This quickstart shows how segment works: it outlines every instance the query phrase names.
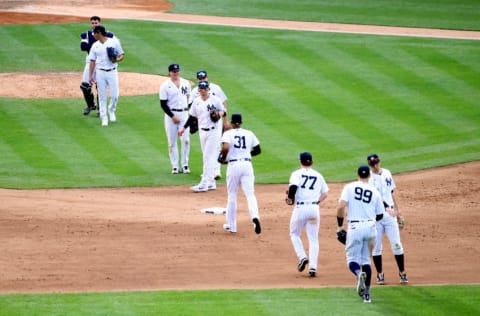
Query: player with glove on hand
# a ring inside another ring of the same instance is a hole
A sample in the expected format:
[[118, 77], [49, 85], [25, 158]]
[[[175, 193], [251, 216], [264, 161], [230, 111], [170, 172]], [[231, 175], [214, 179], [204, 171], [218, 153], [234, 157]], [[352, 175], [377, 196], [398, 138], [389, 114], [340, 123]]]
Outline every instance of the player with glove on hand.
[[377, 236], [375, 222], [382, 219], [384, 211], [380, 194], [373, 186], [368, 183], [370, 176], [370, 170], [368, 166], [360, 166], [357, 171], [358, 181], [352, 182], [344, 186], [339, 201], [337, 211], [337, 237], [341, 242], [338, 232], [344, 231], [343, 227], [345, 216], [348, 224], [348, 232], [346, 235], [346, 242], [345, 249], [348, 268], [355, 276], [357, 280], [357, 293], [361, 297], [365, 303], [370, 303], [370, 289], [372, 273], [370, 258]]
[[399, 271], [400, 284], [404, 285], [408, 283], [407, 275], [405, 271], [404, 256], [404, 250], [400, 238], [400, 234], [399, 230], [404, 228], [404, 219], [394, 196], [394, 192], [396, 186], [391, 173], [388, 169], [382, 168], [379, 156], [376, 154], [372, 154], [367, 157], [367, 161], [370, 167], [372, 176], [370, 182], [380, 193], [382, 197], [385, 209], [385, 213], [383, 219], [376, 223], [378, 239], [373, 252], [373, 259], [377, 272], [377, 284], [383, 285], [385, 282], [382, 264], [382, 237], [384, 233], [389, 240]]

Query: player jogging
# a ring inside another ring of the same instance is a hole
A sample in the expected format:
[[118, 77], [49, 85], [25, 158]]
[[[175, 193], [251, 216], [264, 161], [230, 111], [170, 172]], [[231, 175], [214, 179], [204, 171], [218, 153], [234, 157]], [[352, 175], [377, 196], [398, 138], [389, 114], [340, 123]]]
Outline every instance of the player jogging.
[[251, 160], [252, 156], [256, 156], [260, 154], [261, 150], [259, 141], [253, 132], [245, 129], [241, 128], [242, 120], [241, 114], [232, 114], [231, 119], [231, 125], [232, 129], [230, 129], [224, 133], [221, 140], [222, 144], [221, 150], [217, 161], [223, 164], [228, 164], [226, 174], [227, 191], [228, 195], [226, 214], [226, 223], [223, 227], [226, 231], [233, 233], [237, 233], [237, 195], [240, 185], [246, 197], [250, 218], [253, 222], [255, 234], [261, 234], [261, 228], [258, 205], [254, 190], [254, 172]]
[[370, 293], [371, 279], [372, 273], [370, 259], [371, 254], [376, 241], [377, 235], [375, 223], [383, 217], [383, 207], [380, 195], [376, 189], [367, 182], [370, 176], [370, 167], [361, 165], [357, 171], [358, 180], [347, 184], [343, 189], [339, 201], [337, 211], [337, 223], [338, 227], [337, 232], [344, 230], [343, 225], [346, 212], [348, 226], [345, 249], [348, 268], [354, 274], [357, 279], [357, 292], [366, 304], [371, 302]]
[[[319, 242], [318, 237], [320, 225], [320, 211], [319, 204], [327, 198], [329, 189], [322, 175], [311, 167], [313, 163], [312, 153], [304, 152], [299, 155], [301, 168], [292, 173], [289, 180], [289, 187], [287, 191], [286, 203], [289, 205], [295, 205], [290, 220], [290, 236], [293, 247], [299, 261], [297, 268], [299, 272], [303, 271], [308, 263], [310, 277], [316, 277], [319, 249]], [[307, 258], [301, 237], [302, 228], [305, 228], [309, 246], [309, 255]]]

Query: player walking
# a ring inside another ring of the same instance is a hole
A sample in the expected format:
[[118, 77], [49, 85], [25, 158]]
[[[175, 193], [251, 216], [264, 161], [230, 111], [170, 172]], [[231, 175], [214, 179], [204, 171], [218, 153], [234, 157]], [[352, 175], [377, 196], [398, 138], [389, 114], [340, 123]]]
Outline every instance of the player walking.
[[[83, 114], [87, 115], [93, 110], [97, 109], [94, 100], [94, 96], [92, 86], [89, 81], [90, 60], [88, 57], [91, 48], [93, 44], [97, 41], [94, 36], [93, 33], [94, 28], [101, 23], [101, 18], [97, 16], [91, 16], [90, 21], [91, 29], [87, 31], [80, 34], [81, 41], [80, 44], [80, 49], [85, 52], [86, 52], [85, 65], [83, 73], [82, 82], [80, 88], [83, 94], [87, 106], [84, 110]], [[111, 38], [115, 37], [113, 33], [107, 31], [107, 37]], [[95, 72], [93, 76], [95, 80]]]
[[[179, 131], [188, 119], [188, 103], [191, 93], [191, 86], [189, 81], [180, 77], [180, 68], [179, 64], [173, 63], [168, 66], [169, 78], [160, 85], [159, 95], [161, 108], [164, 112], [164, 122], [168, 145], [169, 155], [172, 168], [172, 174], [179, 174], [179, 160], [178, 143]], [[185, 133], [180, 136], [181, 144], [181, 164], [183, 173], [186, 174], [190, 173], [189, 165], [190, 143], [190, 133]]]
[[242, 120], [241, 114], [232, 114], [231, 119], [231, 129], [224, 133], [221, 140], [222, 146], [217, 161], [223, 164], [228, 164], [226, 174], [227, 191], [228, 195], [226, 213], [226, 224], [223, 225], [224, 230], [233, 233], [237, 233], [237, 195], [239, 187], [241, 186], [246, 198], [250, 218], [254, 225], [254, 230], [256, 234], [261, 234], [261, 227], [259, 214], [258, 203], [254, 191], [254, 180], [255, 180], [253, 167], [251, 161], [252, 157], [261, 154], [260, 142], [252, 131], [241, 128]]
[[[226, 112], [228, 111], [227, 106], [227, 97], [224, 92], [220, 86], [216, 84], [211, 82], [208, 78], [206, 70], [201, 70], [196, 73], [197, 80], [198, 82], [203, 81], [208, 81], [209, 83], [209, 89], [211, 94], [217, 97], [221, 100]], [[229, 126], [227, 116], [225, 116], [220, 120], [218, 121], [216, 127], [215, 132], [219, 134], [220, 138], [224, 130], [227, 130]], [[215, 180], [221, 179], [221, 164], [216, 161], [215, 168]], [[193, 100], [200, 95], [197, 85], [192, 91], [192, 96], [191, 100]]]
[[179, 132], [179, 137], [185, 134], [185, 130], [190, 124], [193, 116], [198, 120], [199, 135], [203, 157], [203, 170], [201, 182], [197, 185], [192, 187], [193, 192], [204, 192], [216, 189], [216, 183], [214, 177], [214, 172], [220, 139], [220, 134], [216, 132], [216, 122], [212, 121], [210, 113], [213, 111], [221, 117], [227, 114], [219, 98], [216, 97], [209, 93], [209, 85], [208, 81], [201, 81], [198, 85], [200, 96], [195, 99], [192, 104], [190, 110], [190, 115], [184, 125]]
[[399, 270], [400, 283], [404, 285], [408, 283], [407, 275], [405, 271], [404, 256], [404, 251], [400, 236], [399, 226], [397, 218], [403, 221], [403, 216], [394, 197], [394, 191], [396, 187], [392, 174], [388, 169], [382, 168], [380, 159], [377, 154], [371, 154], [366, 158], [370, 167], [372, 175], [370, 182], [380, 193], [382, 197], [385, 210], [383, 220], [376, 222], [377, 236], [378, 236], [376, 244], [373, 250], [373, 260], [377, 273], [377, 284], [383, 285], [385, 282], [382, 264], [382, 239], [384, 233], [387, 236]]
[[[295, 205], [292, 214], [290, 221], [290, 237], [296, 254], [299, 261], [297, 269], [301, 273], [305, 268], [309, 263], [309, 275], [315, 278], [317, 269], [319, 249], [319, 241], [318, 237], [320, 225], [320, 211], [319, 204], [327, 198], [329, 189], [322, 175], [311, 167], [313, 163], [312, 155], [308, 152], [302, 152], [299, 157], [301, 168], [292, 173], [289, 180], [289, 187], [287, 191], [286, 203], [289, 205]], [[307, 258], [300, 234], [305, 227], [308, 240], [309, 248], [309, 255]]]
[[346, 209], [348, 208], [347, 216], [348, 230], [345, 248], [348, 267], [357, 279], [357, 292], [363, 299], [364, 303], [370, 303], [370, 289], [372, 272], [371, 267], [370, 258], [377, 236], [375, 222], [382, 219], [383, 215], [383, 207], [380, 195], [376, 189], [368, 183], [370, 175], [370, 170], [368, 166], [360, 166], [357, 171], [358, 181], [352, 182], [348, 184], [343, 188], [339, 201], [337, 211], [337, 220], [338, 228], [337, 232], [343, 230], [343, 225]]
[[[119, 96], [118, 65], [124, 58], [124, 52], [119, 41], [116, 37], [112, 38], [107, 37], [107, 33], [105, 27], [101, 25], [96, 25], [93, 31], [94, 36], [97, 40], [92, 46], [89, 55], [90, 62], [89, 77], [89, 82], [92, 86], [96, 81], [99, 98], [99, 109], [102, 126], [108, 126], [107, 105], [107, 86], [110, 91], [110, 103], [108, 107], [108, 113], [111, 122], [116, 122], [116, 110]], [[107, 49], [112, 49], [115, 53], [115, 57], [107, 54]], [[93, 77], [95, 73], [96, 78]]]

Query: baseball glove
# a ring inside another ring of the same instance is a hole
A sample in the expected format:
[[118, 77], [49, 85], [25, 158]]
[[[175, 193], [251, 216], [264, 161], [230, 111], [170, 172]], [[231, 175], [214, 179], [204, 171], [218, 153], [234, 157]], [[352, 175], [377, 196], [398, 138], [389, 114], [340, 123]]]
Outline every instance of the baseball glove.
[[220, 116], [216, 110], [211, 110], [210, 113], [210, 117], [212, 121], [212, 122], [216, 123], [217, 122], [220, 120]]
[[192, 117], [191, 121], [190, 122], [189, 129], [190, 127], [190, 134], [195, 134], [198, 130], [198, 121], [196, 117]]
[[115, 50], [116, 49], [112, 47], [108, 47], [106, 48], [108, 57], [109, 58], [111, 62], [115, 63], [117, 60], [118, 55], [117, 54]]
[[343, 229], [337, 232], [337, 240], [341, 243], [345, 245], [346, 243], [347, 233], [348, 232]]
[[403, 216], [399, 216], [397, 217], [398, 225], [399, 229], [401, 230], [403, 229], [405, 225], [405, 221]]
[[295, 203], [294, 199], [290, 199], [288, 196], [289, 191], [287, 189], [286, 194], [286, 196], [285, 201], [287, 205], [293, 205]]

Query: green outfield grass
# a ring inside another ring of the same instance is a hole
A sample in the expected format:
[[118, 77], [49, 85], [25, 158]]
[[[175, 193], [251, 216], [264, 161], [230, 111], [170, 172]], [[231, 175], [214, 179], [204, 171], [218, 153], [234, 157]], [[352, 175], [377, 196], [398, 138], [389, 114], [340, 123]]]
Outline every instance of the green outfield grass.
[[[211, 81], [220, 83], [228, 95], [230, 112], [241, 112], [244, 116], [244, 127], [254, 130], [261, 142], [263, 153], [254, 160], [257, 183], [284, 183], [292, 169], [297, 167], [297, 153], [307, 150], [313, 153], [317, 168], [323, 173], [328, 181], [344, 181], [354, 178], [354, 170], [372, 152], [377, 152], [394, 173], [475, 160], [479, 159], [480, 145], [480, 86], [477, 81], [480, 71], [480, 42], [476, 41], [319, 33], [129, 21], [110, 21], [107, 25], [121, 38], [127, 56], [119, 68], [123, 71], [166, 74], [167, 65], [174, 61], [182, 64], [184, 77], [194, 81], [196, 70], [208, 69]], [[180, 185], [197, 183], [201, 171], [201, 159], [198, 135], [192, 137], [191, 174], [187, 176], [171, 176], [162, 114], [157, 94], [133, 97], [121, 96], [118, 108], [118, 123], [102, 129], [95, 116], [83, 117], [84, 102], [79, 89], [77, 99], [22, 99], [0, 98], [1, 152], [0, 187], [15, 188]], [[0, 36], [11, 44], [0, 48], [0, 71], [79, 71], [83, 69], [84, 57], [79, 50], [77, 36], [86, 26], [80, 24], [0, 26]]]
[[480, 2], [476, 0], [424, 0], [420, 1], [412, 0], [364, 0], [360, 1], [350, 0], [299, 0], [295, 1], [285, 0], [224, 0], [220, 1], [210, 0], [199, 1], [179, 0], [171, 0], [175, 7], [170, 12], [210, 15], [263, 18], [272, 19], [308, 21], [365, 24], [436, 28], [451, 29], [480, 30]]
[[190, 316], [203, 315], [290, 315], [294, 316], [311, 315], [408, 315], [416, 316], [427, 315], [441, 316], [446, 315], [479, 315], [480, 309], [475, 299], [480, 295], [480, 286], [427, 286], [419, 287], [411, 286], [375, 287], [372, 291], [372, 304], [365, 304], [357, 295], [354, 288], [288, 289], [256, 290], [176, 291], [64, 294], [46, 294], [40, 295], [28, 294], [0, 295], [0, 314], [5, 315], [34, 315], [62, 316], [87, 315], [91, 316], [100, 315], [186, 315]]

